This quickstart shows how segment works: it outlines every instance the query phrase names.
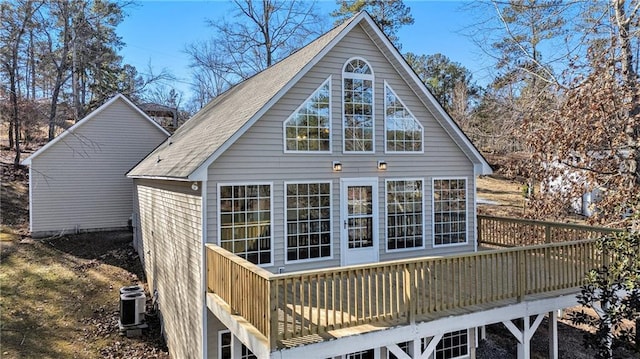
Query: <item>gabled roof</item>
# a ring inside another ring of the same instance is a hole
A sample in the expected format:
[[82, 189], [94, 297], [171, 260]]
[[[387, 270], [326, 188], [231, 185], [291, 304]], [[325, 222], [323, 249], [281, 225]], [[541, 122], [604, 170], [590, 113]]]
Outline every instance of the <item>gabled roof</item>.
[[72, 126], [32, 154], [21, 162], [22, 165], [31, 165], [32, 160], [48, 150], [51, 147], [68, 136], [76, 132], [79, 128], [93, 119], [113, 103], [119, 99], [123, 101], [136, 112], [156, 127], [160, 131], [167, 136], [171, 135], [125, 96], [121, 94], [116, 94], [116, 95]]
[[434, 116], [461, 147], [476, 167], [476, 173], [491, 173], [490, 167], [484, 158], [429, 92], [400, 54], [366, 12], [360, 12], [346, 22], [331, 30], [301, 49], [269, 68], [240, 83], [214, 99], [182, 126], [175, 133], [128, 173], [127, 176], [135, 178], [149, 178], [194, 181], [205, 180], [207, 168], [267, 111], [345, 36], [360, 23], [370, 29], [381, 42], [386, 51], [394, 60], [415, 83], [424, 96], [423, 101], [436, 108]]

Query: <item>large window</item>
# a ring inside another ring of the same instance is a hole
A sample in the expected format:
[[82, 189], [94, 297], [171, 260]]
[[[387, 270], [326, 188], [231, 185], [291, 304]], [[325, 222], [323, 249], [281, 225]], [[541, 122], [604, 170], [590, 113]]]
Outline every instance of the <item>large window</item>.
[[423, 152], [423, 127], [416, 119], [401, 100], [391, 88], [385, 82], [385, 132], [386, 146], [385, 150], [388, 152]]
[[387, 234], [387, 249], [392, 250], [410, 248], [423, 247], [423, 180], [387, 180], [386, 185]]
[[[232, 335], [229, 330], [226, 330], [218, 332], [219, 338], [219, 348], [218, 359], [233, 359], [234, 357], [232, 351]], [[244, 344], [242, 344], [241, 348], [240, 359], [258, 359]]]
[[445, 245], [462, 243], [466, 243], [467, 239], [466, 187], [466, 179], [433, 179], [433, 192], [434, 218], [433, 222], [434, 230], [434, 245]]
[[438, 344], [435, 351], [435, 359], [444, 359], [467, 358], [468, 352], [468, 345], [467, 330], [461, 330], [459, 331], [451, 332], [444, 335]]
[[330, 102], [331, 88], [331, 78], [329, 78], [285, 121], [285, 150], [293, 152], [297, 151], [304, 152], [330, 152], [331, 134]]
[[252, 184], [248, 185], [219, 185], [220, 237], [220, 246], [255, 264], [268, 264], [272, 262], [271, 247], [271, 184]]
[[331, 256], [331, 188], [330, 183], [287, 183], [286, 188], [286, 236], [287, 240], [286, 253], [286, 261], [292, 261], [322, 258]]
[[355, 58], [346, 63], [343, 72], [343, 126], [344, 148], [344, 152], [374, 152], [374, 90], [373, 88], [374, 78], [372, 70], [368, 63], [362, 59]]

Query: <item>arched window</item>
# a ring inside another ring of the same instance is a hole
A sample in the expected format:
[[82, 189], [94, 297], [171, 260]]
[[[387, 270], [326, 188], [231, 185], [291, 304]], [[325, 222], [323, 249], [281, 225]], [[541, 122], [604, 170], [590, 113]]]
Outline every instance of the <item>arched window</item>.
[[370, 66], [364, 59], [358, 58], [354, 58], [347, 61], [343, 69], [343, 130], [344, 152], [374, 152], [374, 77], [373, 72]]
[[385, 83], [385, 152], [423, 152], [423, 127], [389, 85]]
[[330, 137], [331, 131], [331, 111], [330, 106], [331, 84], [331, 76], [284, 122], [285, 152], [331, 152], [331, 141]]

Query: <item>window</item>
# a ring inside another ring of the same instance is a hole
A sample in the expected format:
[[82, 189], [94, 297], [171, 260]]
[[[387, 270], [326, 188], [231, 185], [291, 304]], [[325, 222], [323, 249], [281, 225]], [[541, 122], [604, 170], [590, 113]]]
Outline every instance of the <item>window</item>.
[[271, 185], [265, 184], [254, 184], [252, 185], [219, 185], [220, 237], [220, 245], [225, 249], [256, 264], [271, 264]]
[[435, 359], [450, 359], [467, 357], [468, 353], [468, 345], [467, 330], [454, 331], [456, 332], [447, 333], [444, 335], [436, 347], [435, 352]]
[[434, 218], [433, 222], [434, 228], [434, 245], [440, 245], [466, 243], [467, 239], [466, 196], [466, 179], [434, 179], [433, 184]]
[[284, 123], [285, 131], [285, 151], [316, 152], [330, 152], [330, 143], [331, 125], [330, 110], [331, 78], [328, 78]]
[[331, 183], [287, 183], [286, 188], [286, 224], [287, 252], [286, 260], [291, 261], [322, 258], [331, 256]]
[[[219, 350], [218, 359], [230, 359], [234, 358], [232, 351], [232, 336], [230, 331], [227, 330], [218, 332], [219, 336]], [[257, 357], [242, 343], [241, 350], [241, 359], [257, 359]]]
[[387, 250], [392, 250], [410, 248], [423, 247], [423, 180], [387, 180], [386, 185], [387, 234]]
[[385, 82], [385, 132], [386, 146], [385, 150], [388, 152], [423, 152], [423, 127], [417, 120], [391, 88]]
[[362, 351], [349, 354], [345, 355], [344, 358], [349, 359], [373, 359], [375, 353], [374, 349], [370, 349], [368, 350]]
[[374, 152], [374, 121], [373, 110], [374, 106], [373, 73], [368, 63], [361, 59], [356, 58], [347, 62], [343, 71], [343, 126], [344, 152]]

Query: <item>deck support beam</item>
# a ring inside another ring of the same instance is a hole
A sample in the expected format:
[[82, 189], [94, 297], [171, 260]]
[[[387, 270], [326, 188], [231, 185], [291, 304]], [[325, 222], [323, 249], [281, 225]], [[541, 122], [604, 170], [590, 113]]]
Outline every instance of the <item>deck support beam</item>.
[[386, 346], [387, 351], [392, 353], [399, 359], [411, 359], [413, 358], [406, 353], [396, 344], [393, 344], [391, 345]]
[[542, 321], [544, 317], [544, 313], [537, 315], [533, 323], [531, 324], [529, 315], [522, 318], [523, 324], [523, 330], [519, 329], [511, 320], [502, 322], [505, 326], [514, 336], [518, 341], [518, 347], [517, 351], [518, 355], [518, 359], [530, 359], [530, 342], [532, 337]]
[[558, 311], [551, 311], [548, 315], [548, 324], [549, 346], [549, 359], [558, 359], [558, 332], [557, 325], [558, 315]]

